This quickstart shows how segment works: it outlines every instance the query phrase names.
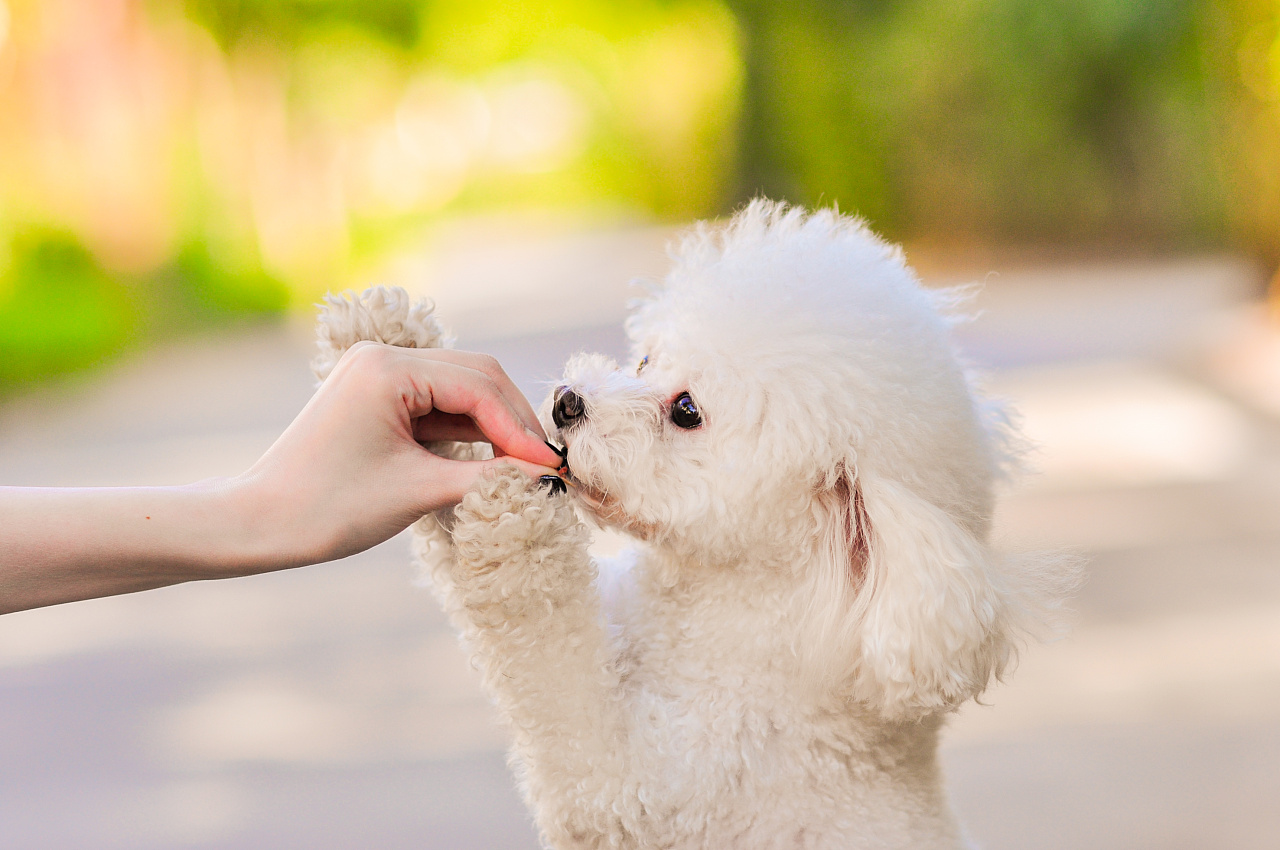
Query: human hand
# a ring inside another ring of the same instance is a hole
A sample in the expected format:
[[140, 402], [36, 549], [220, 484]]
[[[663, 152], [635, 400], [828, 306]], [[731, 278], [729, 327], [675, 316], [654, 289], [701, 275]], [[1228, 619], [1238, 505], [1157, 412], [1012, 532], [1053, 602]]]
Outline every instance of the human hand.
[[[545, 436], [529, 404], [494, 358], [485, 355], [441, 349], [411, 349], [364, 342], [346, 352], [307, 406], [259, 462], [245, 474], [227, 482], [229, 494], [242, 503], [255, 529], [279, 557], [300, 564], [346, 556], [386, 540], [425, 514], [458, 502], [486, 468], [505, 462], [534, 477], [553, 473], [562, 461], [544, 442]], [[492, 443], [495, 459], [487, 461], [457, 461], [432, 454], [420, 444], [434, 441], [482, 441]]]
[[[532, 409], [492, 357], [438, 349], [418, 350], [361, 342], [346, 353], [311, 401], [259, 462], [241, 476], [173, 487], [74, 488], [0, 488], [0, 613], [149, 589], [193, 580], [225, 578], [317, 563], [351, 554], [386, 540], [422, 516], [459, 500], [485, 468], [505, 462], [534, 477], [552, 473], [561, 460], [546, 444]], [[498, 458], [490, 461], [455, 461], [433, 455], [418, 442], [440, 440], [490, 441]]]

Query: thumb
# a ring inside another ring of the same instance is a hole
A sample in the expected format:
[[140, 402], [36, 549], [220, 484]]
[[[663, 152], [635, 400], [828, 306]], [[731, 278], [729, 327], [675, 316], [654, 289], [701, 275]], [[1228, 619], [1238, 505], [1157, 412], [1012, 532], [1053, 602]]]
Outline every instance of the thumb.
[[471, 490], [486, 471], [503, 466], [514, 467], [534, 480], [546, 475], [556, 475], [556, 469], [531, 463], [512, 457], [500, 457], [482, 461], [463, 461], [446, 459], [430, 454], [428, 477], [426, 485], [428, 501], [437, 509], [446, 505], [456, 504]]

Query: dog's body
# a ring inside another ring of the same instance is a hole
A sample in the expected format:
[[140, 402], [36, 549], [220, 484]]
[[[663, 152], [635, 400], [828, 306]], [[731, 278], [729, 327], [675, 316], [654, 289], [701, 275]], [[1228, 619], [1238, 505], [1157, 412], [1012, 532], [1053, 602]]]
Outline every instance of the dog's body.
[[[942, 720], [1006, 669], [1018, 636], [1059, 594], [1066, 578], [1054, 563], [1002, 560], [987, 548], [993, 486], [1009, 456], [999, 413], [979, 407], [950, 346], [945, 296], [923, 290], [896, 253], [850, 219], [756, 201], [725, 227], [695, 229], [678, 252], [676, 270], [628, 324], [640, 366], [633, 375], [598, 357], [578, 356], [544, 411], [564, 444], [577, 498], [551, 494], [513, 470], [484, 479], [450, 518], [427, 517], [416, 526], [419, 553], [515, 737], [514, 762], [547, 845], [557, 848], [951, 848], [965, 846], [945, 797], [935, 753]], [[381, 290], [329, 312], [322, 335], [325, 363], [360, 337], [395, 343], [440, 335], [403, 328], [431, 321], [424, 311], [411, 318], [406, 300]], [[610, 563], [593, 564], [575, 505], [638, 538], [637, 548]], [[457, 457], [471, 447], [435, 446]]]

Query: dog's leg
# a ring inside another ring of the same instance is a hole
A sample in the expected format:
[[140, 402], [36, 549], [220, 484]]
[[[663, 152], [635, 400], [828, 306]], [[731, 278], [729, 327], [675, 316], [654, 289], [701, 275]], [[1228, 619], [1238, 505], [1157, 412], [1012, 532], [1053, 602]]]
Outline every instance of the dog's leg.
[[553, 847], [627, 846], [618, 805], [623, 771], [622, 743], [626, 739], [620, 696], [620, 679], [594, 585], [595, 567], [587, 553], [589, 533], [576, 516], [569, 499], [542, 488], [514, 469], [501, 469], [484, 477], [458, 508], [452, 534], [457, 559], [450, 568], [436, 566], [436, 581], [451, 580], [452, 586], [443, 596], [477, 661], [487, 686], [516, 737], [515, 750], [522, 764], [527, 791], [545, 834]]
[[411, 301], [407, 291], [398, 287], [374, 286], [358, 294], [350, 292], [339, 295], [327, 294], [318, 316], [317, 333], [317, 354], [312, 363], [312, 369], [321, 381], [326, 378], [346, 350], [358, 342], [368, 340], [408, 348], [451, 348], [452, 344], [434, 313], [434, 304], [427, 298]]

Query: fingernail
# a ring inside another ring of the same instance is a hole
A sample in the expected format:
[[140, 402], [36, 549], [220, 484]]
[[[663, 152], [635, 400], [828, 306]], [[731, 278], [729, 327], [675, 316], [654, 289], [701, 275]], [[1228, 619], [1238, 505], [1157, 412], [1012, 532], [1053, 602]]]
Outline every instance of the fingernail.
[[539, 487], [550, 490], [552, 495], [559, 495], [564, 494], [567, 490], [565, 483], [562, 479], [554, 475], [544, 475], [539, 478]]
[[570, 477], [570, 473], [567, 458], [567, 447], [558, 447], [548, 441], [544, 441], [547, 446], [561, 458], [561, 463], [557, 468], [557, 472], [564, 477]]

